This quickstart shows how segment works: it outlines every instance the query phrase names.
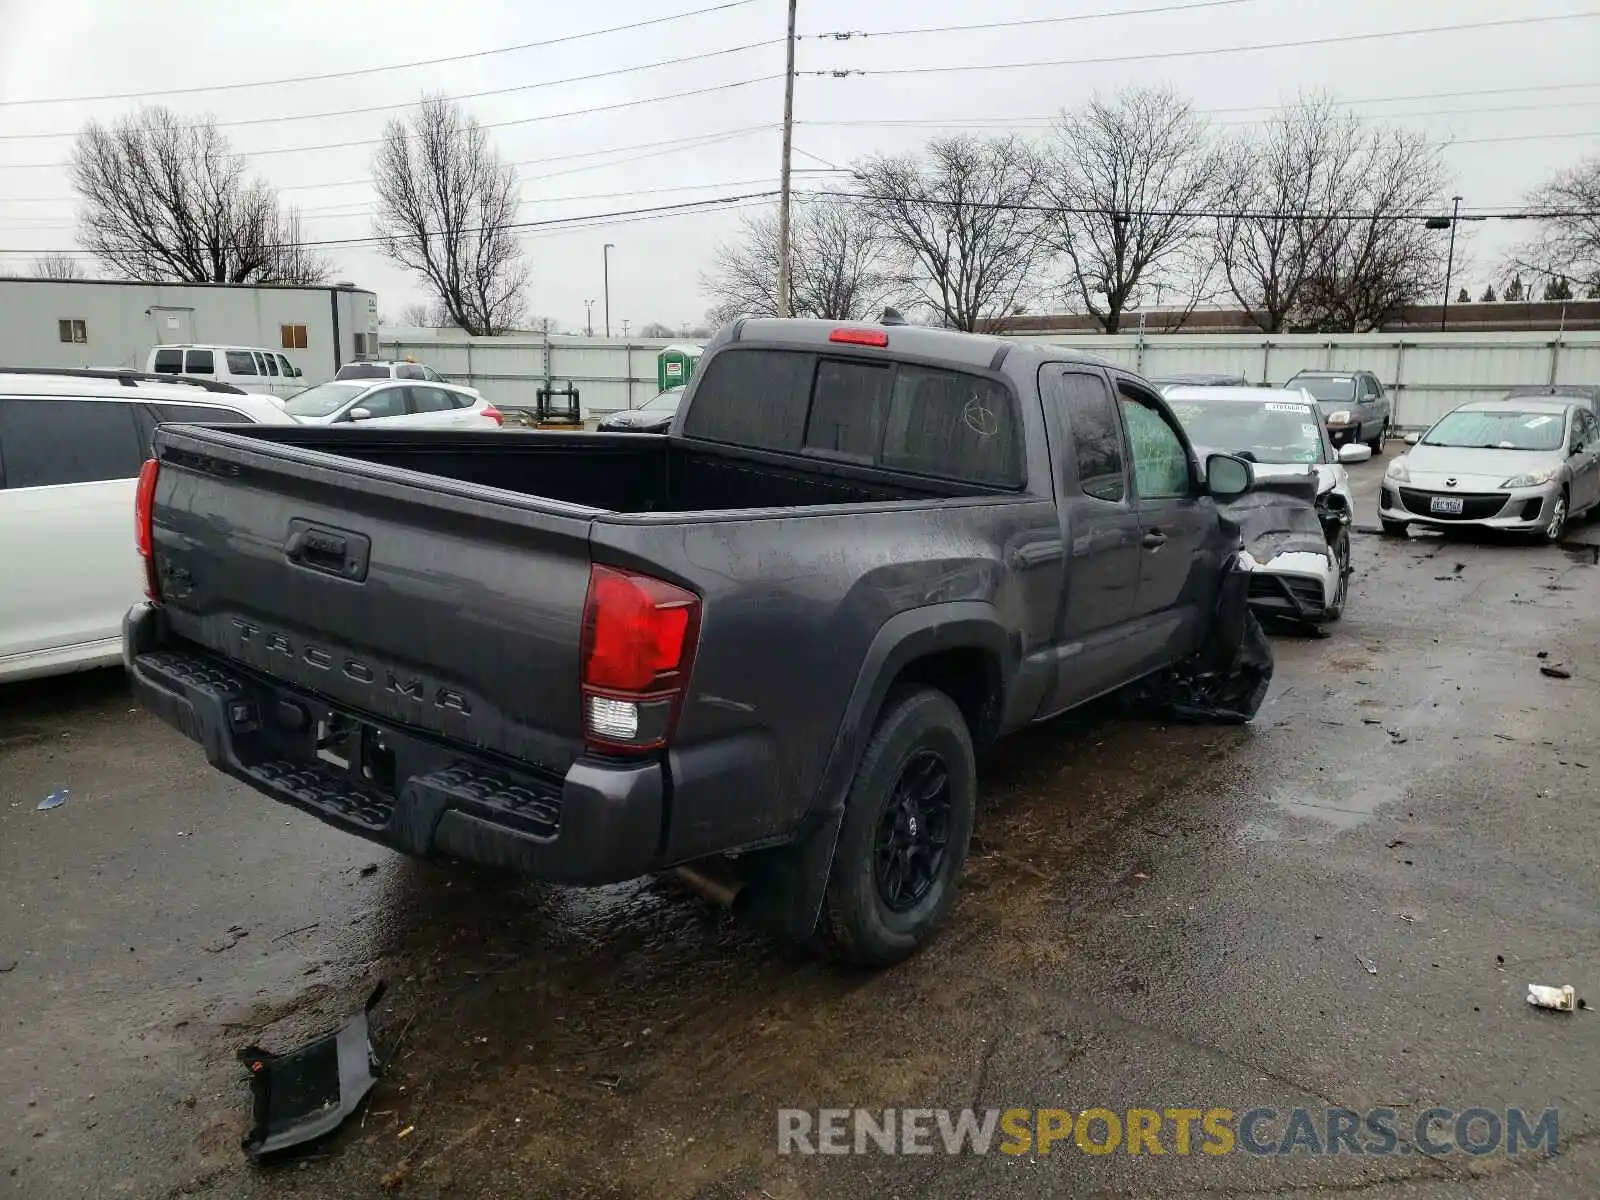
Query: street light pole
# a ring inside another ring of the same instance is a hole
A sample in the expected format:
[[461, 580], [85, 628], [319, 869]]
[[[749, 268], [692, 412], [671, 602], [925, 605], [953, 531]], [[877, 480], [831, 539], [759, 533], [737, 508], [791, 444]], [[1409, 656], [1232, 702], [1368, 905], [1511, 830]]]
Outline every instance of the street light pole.
[[605, 331], [607, 337], [611, 337], [610, 307], [609, 302], [609, 250], [615, 247], [612, 243], [605, 243], [603, 249], [603, 272]]
[[592, 311], [594, 300], [587, 299], [583, 301], [586, 309], [586, 336], [593, 337]]
[[1447, 254], [1447, 271], [1441, 315], [1441, 332], [1446, 330], [1453, 274], [1453, 256], [1457, 225], [1459, 221], [1459, 209], [1462, 198], [1459, 194], [1453, 197], [1453, 207], [1450, 225], [1449, 247]]
[[784, 318], [791, 316], [791, 282], [790, 259], [791, 235], [791, 170], [797, 0], [788, 0], [787, 43], [779, 216], [779, 254], [777, 296], [777, 317]]

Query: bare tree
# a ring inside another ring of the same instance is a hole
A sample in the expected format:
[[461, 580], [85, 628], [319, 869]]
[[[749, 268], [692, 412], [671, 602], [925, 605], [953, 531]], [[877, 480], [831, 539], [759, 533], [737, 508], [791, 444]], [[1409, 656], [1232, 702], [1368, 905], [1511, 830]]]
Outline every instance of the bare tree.
[[409, 126], [398, 118], [389, 122], [374, 160], [374, 183], [379, 205], [373, 228], [384, 252], [392, 261], [421, 275], [456, 325], [474, 335], [498, 334], [518, 326], [526, 305], [527, 269], [515, 229], [520, 203], [516, 170], [502, 161], [479, 122], [443, 96], [424, 97]]
[[1600, 157], [1591, 158], [1560, 172], [1526, 198], [1528, 208], [1553, 215], [1540, 219], [1536, 235], [1513, 252], [1507, 269], [1522, 269], [1547, 278], [1563, 277], [1584, 294], [1600, 291]]
[[1449, 176], [1439, 151], [1416, 131], [1392, 127], [1366, 130], [1357, 151], [1342, 168], [1348, 177], [1334, 188], [1352, 215], [1329, 234], [1322, 263], [1306, 283], [1296, 315], [1299, 326], [1318, 330], [1359, 332], [1376, 328], [1399, 307], [1437, 296], [1445, 284], [1447, 237], [1425, 228], [1421, 214], [1442, 209]]
[[1232, 211], [1216, 221], [1217, 255], [1229, 290], [1251, 319], [1266, 332], [1282, 331], [1302, 301], [1307, 282], [1328, 269], [1344, 232], [1337, 216], [1349, 206], [1353, 178], [1349, 167], [1361, 148], [1360, 118], [1337, 109], [1329, 100], [1312, 98], [1285, 109], [1268, 125], [1264, 136], [1239, 139], [1223, 151], [1227, 165], [1223, 186]]
[[[883, 242], [869, 214], [856, 203], [838, 197], [797, 202], [794, 206], [791, 225], [791, 310], [795, 316], [841, 320], [860, 319], [877, 313], [896, 285], [883, 255]], [[706, 318], [716, 326], [739, 316], [775, 316], [777, 309], [779, 241], [776, 215], [770, 213], [754, 219], [745, 218], [740, 241], [718, 248], [710, 272], [701, 276], [701, 290], [715, 301]]]
[[675, 337], [675, 332], [673, 328], [660, 322], [651, 322], [642, 326], [639, 332], [639, 337], [658, 339]]
[[189, 122], [163, 107], [142, 109], [108, 127], [91, 121], [75, 143], [71, 166], [72, 185], [85, 201], [79, 220], [79, 242], [113, 273], [129, 278], [220, 283], [322, 282], [332, 266], [301, 238], [298, 212], [281, 209], [275, 192], [263, 179], [249, 177], [245, 160], [233, 152], [211, 117]]
[[79, 261], [68, 254], [59, 252], [51, 252], [35, 257], [32, 264], [32, 273], [35, 278], [65, 281], [86, 279], [89, 274]]
[[442, 303], [436, 300], [432, 302], [412, 302], [405, 306], [400, 312], [400, 323], [405, 326], [416, 328], [453, 328], [454, 324]]
[[966, 331], [1004, 329], [1036, 296], [1039, 271], [1049, 253], [1041, 240], [1043, 221], [1036, 200], [1040, 166], [1031, 146], [1017, 138], [946, 137], [933, 140], [920, 156], [876, 157], [858, 164], [854, 172], [864, 208], [882, 231], [906, 291], [942, 325]]
[[1061, 114], [1040, 177], [1040, 196], [1050, 210], [1045, 223], [1051, 246], [1063, 254], [1070, 270], [1069, 292], [1108, 333], [1118, 333], [1125, 308], [1141, 306], [1148, 294], [1173, 289], [1197, 299], [1208, 246], [1204, 210], [1217, 198], [1223, 165], [1205, 124], [1187, 101], [1168, 89], [1129, 88], [1110, 100], [1095, 96], [1083, 110]]

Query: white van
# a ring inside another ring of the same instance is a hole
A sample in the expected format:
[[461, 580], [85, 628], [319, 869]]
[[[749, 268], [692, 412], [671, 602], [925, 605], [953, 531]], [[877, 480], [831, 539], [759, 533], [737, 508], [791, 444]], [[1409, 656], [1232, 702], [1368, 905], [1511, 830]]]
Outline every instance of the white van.
[[273, 396], [281, 399], [302, 390], [305, 385], [299, 381], [303, 372], [279, 352], [260, 348], [212, 345], [161, 345], [151, 351], [146, 369], [149, 374], [190, 377], [226, 383], [250, 393]]

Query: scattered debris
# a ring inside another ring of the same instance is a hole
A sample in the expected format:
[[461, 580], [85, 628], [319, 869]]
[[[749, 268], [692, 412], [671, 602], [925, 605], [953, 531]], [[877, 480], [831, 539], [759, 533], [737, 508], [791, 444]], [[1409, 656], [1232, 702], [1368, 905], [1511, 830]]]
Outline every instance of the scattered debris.
[[1402, 912], [1398, 914], [1400, 920], [1408, 924], [1414, 924], [1414, 918], [1408, 914]]
[[1576, 1010], [1577, 1000], [1574, 988], [1570, 984], [1559, 988], [1529, 983], [1528, 988], [1527, 1002], [1534, 1006], [1552, 1010], [1570, 1012]]
[[211, 953], [220, 953], [232, 948], [250, 932], [246, 929], [237, 925], [229, 928], [222, 938], [207, 944], [202, 948]]
[[1371, 960], [1358, 953], [1355, 956], [1369, 975], [1378, 975], [1378, 970], [1376, 964]]
[[275, 936], [271, 941], [276, 942], [283, 940], [300, 933], [306, 932], [319, 927], [320, 922], [313, 922], [305, 926], [299, 927]]
[[1546, 659], [1550, 656], [1548, 651], [1541, 650], [1537, 653], [1536, 657], [1540, 659]]
[[386, 989], [380, 981], [361, 1010], [341, 1026], [280, 1057], [252, 1044], [237, 1053], [250, 1073], [253, 1102], [253, 1127], [241, 1144], [244, 1151], [256, 1160], [327, 1135], [352, 1115], [376, 1083], [377, 1063], [370, 1036], [370, 1014]]
[[1496, 954], [1496, 963], [1499, 965], [1503, 965], [1505, 961], [1503, 955]]
[[1519, 740], [1511, 736], [1501, 733], [1495, 733], [1493, 736], [1498, 739], [1510, 742], [1514, 742]]
[[70, 797], [70, 788], [61, 787], [54, 790], [36, 805], [36, 811], [44, 811], [58, 807], [66, 803]]
[[1559, 679], [1571, 679], [1571, 672], [1564, 667], [1546, 664], [1540, 667], [1540, 673], [1548, 677]]
[[9, 959], [5, 960], [0, 960], [0, 973], [8, 973], [16, 968], [18, 964], [18, 960], [14, 959]]
[[359, 869], [359, 875], [363, 877], [368, 877], [378, 872], [379, 868], [378, 863], [367, 863]]
[[1381, 719], [1373, 717], [1365, 717], [1363, 720], [1363, 724], [1368, 725], [1377, 725], [1381, 724]]
[[408, 1125], [397, 1134], [398, 1139], [404, 1139], [416, 1130], [414, 1125]]
[[1135, 880], [1143, 881], [1149, 878], [1148, 874], [1143, 872], [1135, 872], [1132, 877]]
[[1466, 564], [1462, 562], [1456, 562], [1453, 567], [1454, 573], [1459, 575], [1465, 569]]
[[185, 1108], [194, 1109], [197, 1105], [197, 1099], [192, 1093], [184, 1097], [181, 1103]]
[[1400, 734], [1397, 730], [1391, 729], [1387, 731], [1393, 745], [1398, 745], [1405, 744], [1408, 740], [1407, 736]]
[[1408, 843], [1403, 839], [1399, 838], [1395, 838], [1386, 843], [1386, 848], [1391, 849], [1407, 845]]

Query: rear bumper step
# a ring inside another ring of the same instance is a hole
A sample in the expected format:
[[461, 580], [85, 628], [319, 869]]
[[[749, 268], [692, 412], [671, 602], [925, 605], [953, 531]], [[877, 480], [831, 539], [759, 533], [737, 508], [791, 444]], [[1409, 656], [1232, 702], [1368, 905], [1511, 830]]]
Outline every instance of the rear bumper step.
[[124, 621], [124, 661], [138, 699], [154, 713], [202, 746], [210, 764], [275, 800], [303, 810], [336, 827], [408, 854], [447, 857], [515, 871], [552, 882], [592, 885], [628, 880], [657, 868], [663, 828], [662, 768], [656, 762], [625, 764], [578, 761], [563, 775], [516, 769], [356, 713], [331, 707], [317, 696], [255, 675], [212, 653], [164, 638], [159, 611], [143, 603], [131, 610]]

